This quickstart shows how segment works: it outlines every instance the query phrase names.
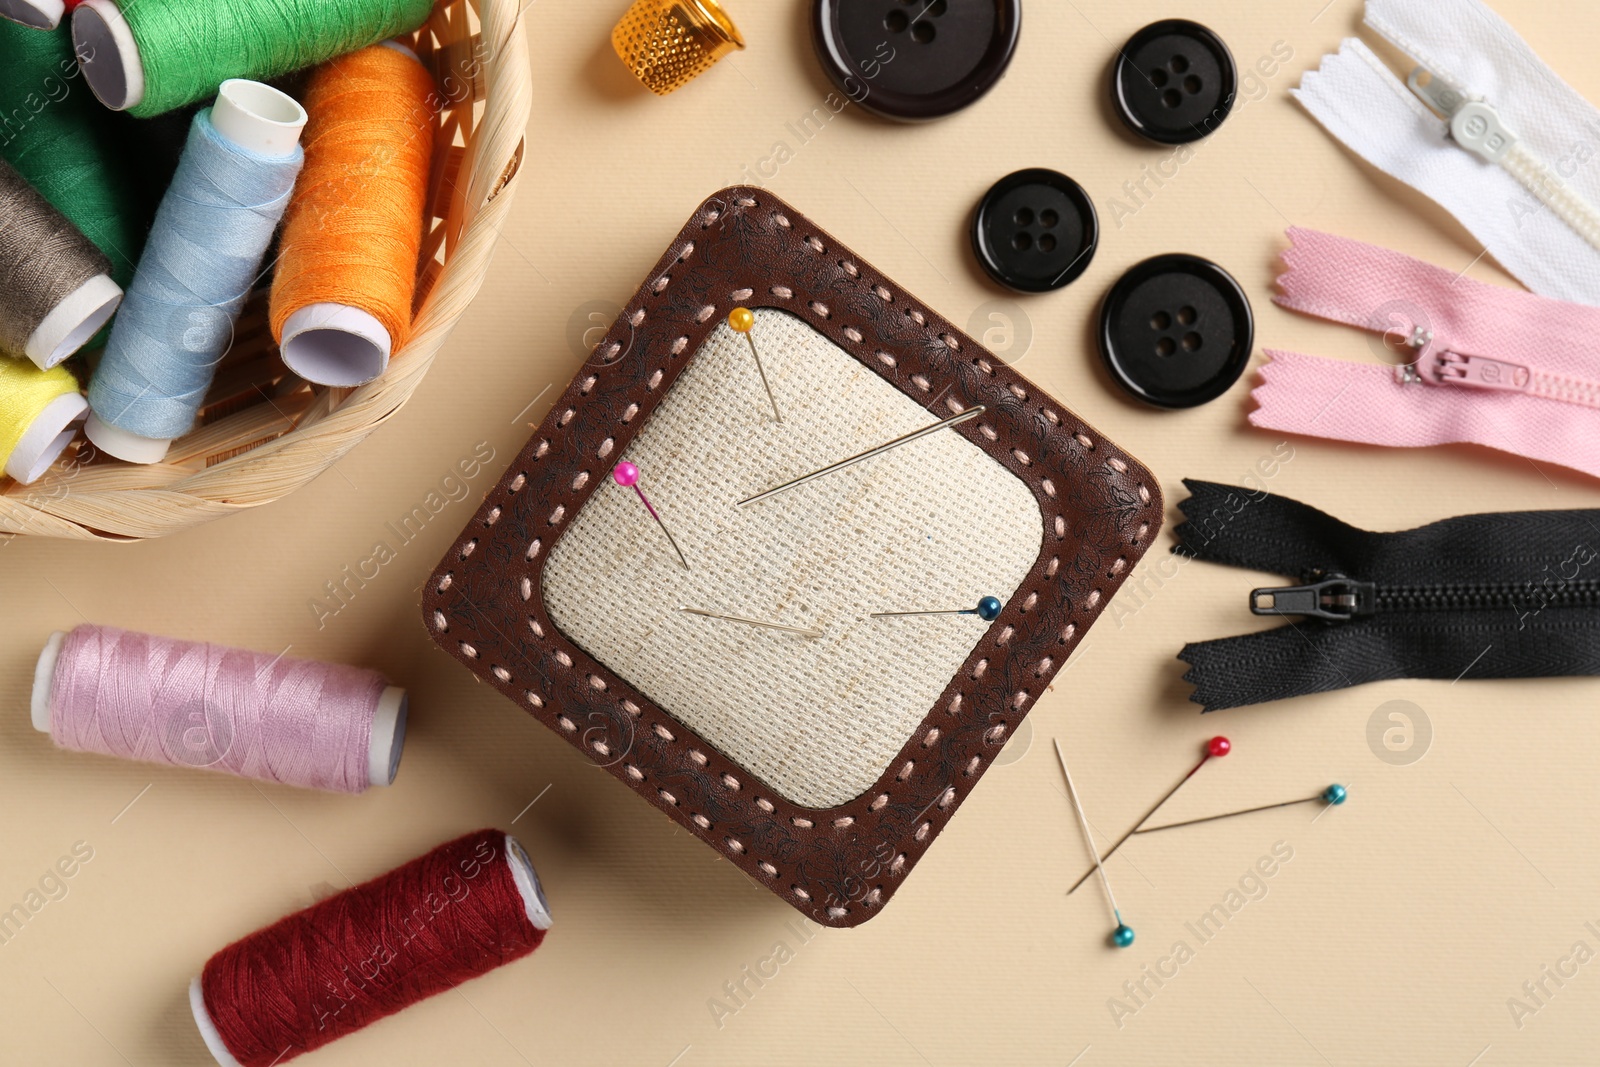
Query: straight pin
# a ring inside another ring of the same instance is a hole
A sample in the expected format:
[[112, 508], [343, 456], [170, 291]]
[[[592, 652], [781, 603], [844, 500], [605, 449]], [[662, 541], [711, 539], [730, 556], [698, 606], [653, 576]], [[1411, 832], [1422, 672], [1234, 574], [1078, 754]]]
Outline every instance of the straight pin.
[[863, 452], [740, 501], [737, 506], [742, 506], [759, 501], [783, 492], [810, 481], [839, 471], [860, 462], [870, 459], [935, 432], [954, 426], [983, 414], [986, 409], [983, 405], [978, 405], [951, 418], [917, 430]]
[[[1207, 742], [1205, 753], [1197, 764], [1142, 817], [1135, 826], [1124, 834], [1105, 854], [1105, 858], [1109, 858], [1118, 849], [1186, 784], [1211, 758], [1225, 756], [1231, 749], [1231, 743], [1226, 737], [1218, 735]], [[1076, 891], [1093, 872], [1092, 868], [1087, 872], [1068, 890], [1069, 894]]]
[[685, 570], [690, 570], [686, 558], [668, 529], [637, 483], [640, 473], [636, 465], [629, 462], [619, 462], [613, 470], [614, 481], [621, 486], [633, 488], [641, 501], [667, 538]]
[[733, 622], [804, 636], [810, 638], [818, 638], [822, 636], [822, 632], [818, 630], [796, 627], [737, 616], [717, 613], [706, 610], [688, 607], [680, 607], [680, 611], [704, 617]]
[[868, 617], [877, 618], [904, 617], [942, 615], [975, 615], [984, 621], [994, 621], [999, 615], [1003, 606], [1000, 600], [992, 596], [982, 597], [975, 608], [967, 609], [873, 613]]
[[775, 421], [781, 424], [782, 420], [758, 350], [752, 335], [753, 326], [755, 321], [753, 313], [747, 308], [737, 307], [730, 313], [727, 321], [731, 329], [743, 335], [748, 343], [756, 364], [761, 381], [769, 399]]
[[1116, 926], [1112, 935], [1112, 941], [1119, 947], [1127, 947], [1133, 943], [1135, 936], [1133, 929], [1123, 922], [1091, 830], [1075, 789], [1059, 739], [1052, 739], [1067, 783], [1069, 794], [1101, 879]]
[[1348, 791], [1343, 785], [1333, 784], [1317, 795], [1312, 797], [1292, 800], [1226, 813], [1136, 830], [1136, 833], [1143, 834], [1219, 820], [1252, 813], [1306, 803], [1321, 802], [1331, 806], [1343, 805], [1348, 796]]

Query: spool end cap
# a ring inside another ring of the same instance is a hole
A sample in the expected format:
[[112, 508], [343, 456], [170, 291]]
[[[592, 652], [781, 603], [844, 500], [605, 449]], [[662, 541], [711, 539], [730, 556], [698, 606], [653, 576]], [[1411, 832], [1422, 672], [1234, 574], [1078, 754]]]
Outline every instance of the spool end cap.
[[117, 459], [136, 464], [155, 464], [163, 461], [171, 444], [170, 440], [148, 438], [137, 435], [104, 422], [92, 411], [88, 416], [85, 426], [85, 434], [96, 447]]
[[36, 664], [31, 700], [31, 719], [33, 727], [38, 731], [47, 734], [51, 732], [50, 698], [53, 692], [54, 675], [62, 644], [67, 634], [58, 630], [49, 637]]
[[402, 755], [408, 715], [408, 694], [403, 688], [390, 686], [383, 691], [377, 706], [370, 732], [369, 753], [369, 783], [373, 786], [388, 786], [394, 782]]
[[279, 90], [260, 82], [235, 78], [223, 82], [211, 110], [211, 121], [221, 136], [246, 151], [268, 158], [282, 158], [294, 155], [308, 117], [303, 107], [291, 97]]
[[86, 81], [103, 104], [115, 110], [126, 110], [141, 104], [145, 95], [145, 78], [138, 46], [131, 29], [117, 4], [111, 0], [83, 0], [73, 13], [71, 25], [74, 47]]
[[546, 930], [551, 928], [553, 921], [539, 878], [524, 848], [516, 838], [506, 834], [507, 858], [515, 882], [524, 902], [527, 916], [535, 929]]
[[206, 1046], [220, 1067], [240, 1067], [239, 1063], [228, 1050], [204, 1003], [204, 997], [199, 976], [191, 980], [189, 995], [191, 1011], [198, 1029]]
[[39, 367], [47, 370], [61, 363], [93, 338], [117, 310], [124, 296], [123, 290], [106, 274], [98, 274], [88, 279], [76, 290], [61, 300], [40, 323], [25, 343], [25, 354]]
[[300, 377], [315, 384], [336, 387], [356, 387], [376, 379], [387, 367], [392, 351], [392, 339], [388, 330], [371, 314], [361, 309], [337, 303], [321, 302], [297, 310], [285, 320], [280, 348], [285, 365]]
[[5, 473], [21, 484], [31, 484], [49, 469], [76, 437], [78, 424], [84, 417], [88, 409], [87, 401], [79, 392], [65, 393], [51, 401], [31, 422], [4, 465]]
[[0, 0], [0, 16], [31, 28], [47, 30], [53, 30], [58, 26], [65, 11], [64, 0]]

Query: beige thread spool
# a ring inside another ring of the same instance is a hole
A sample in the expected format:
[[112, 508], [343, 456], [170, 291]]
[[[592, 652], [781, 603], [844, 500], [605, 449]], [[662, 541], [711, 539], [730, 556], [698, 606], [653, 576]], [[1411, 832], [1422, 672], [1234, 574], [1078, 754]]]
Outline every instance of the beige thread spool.
[[612, 46], [629, 70], [653, 93], [664, 96], [685, 85], [729, 53], [746, 47], [742, 36], [716, 0], [636, 0], [613, 29]]

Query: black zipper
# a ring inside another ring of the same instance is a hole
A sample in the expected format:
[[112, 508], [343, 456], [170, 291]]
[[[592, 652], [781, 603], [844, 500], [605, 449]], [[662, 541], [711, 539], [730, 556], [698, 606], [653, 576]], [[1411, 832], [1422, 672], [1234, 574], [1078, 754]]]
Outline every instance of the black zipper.
[[1330, 621], [1342, 621], [1381, 613], [1509, 610], [1524, 618], [1545, 609], [1600, 607], [1600, 580], [1591, 579], [1551, 582], [1542, 586], [1533, 582], [1471, 583], [1394, 586], [1381, 586], [1335, 574], [1304, 585], [1260, 588], [1251, 591], [1250, 607], [1253, 614], [1313, 617]]
[[1210, 711], [1398, 678], [1443, 679], [1600, 675], [1600, 509], [1466, 515], [1395, 533], [1365, 531], [1296, 501], [1259, 491], [1186, 480], [1192, 495], [1179, 506], [1186, 515], [1175, 551], [1198, 559], [1293, 576], [1303, 584], [1257, 588], [1249, 596], [1253, 614], [1288, 617], [1289, 626], [1184, 646], [1179, 658], [1191, 665], [1184, 678], [1196, 686], [1190, 698]]

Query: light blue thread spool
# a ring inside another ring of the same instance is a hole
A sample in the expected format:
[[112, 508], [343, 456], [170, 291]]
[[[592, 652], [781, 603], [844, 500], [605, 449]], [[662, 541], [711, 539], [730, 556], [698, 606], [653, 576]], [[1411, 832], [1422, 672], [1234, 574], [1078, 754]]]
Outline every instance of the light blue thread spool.
[[291, 97], [260, 83], [236, 80], [224, 84], [214, 107], [196, 115], [177, 173], [162, 203], [89, 392], [91, 413], [85, 432], [101, 450], [132, 463], [154, 463], [164, 459], [169, 443], [192, 428], [217, 366], [232, 344], [234, 323], [253, 287], [304, 160], [297, 142], [307, 114]]

